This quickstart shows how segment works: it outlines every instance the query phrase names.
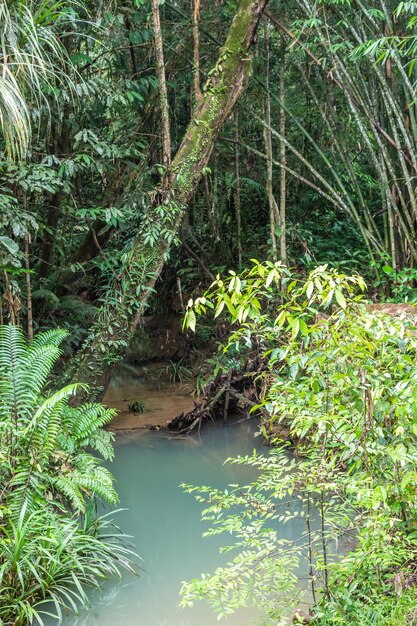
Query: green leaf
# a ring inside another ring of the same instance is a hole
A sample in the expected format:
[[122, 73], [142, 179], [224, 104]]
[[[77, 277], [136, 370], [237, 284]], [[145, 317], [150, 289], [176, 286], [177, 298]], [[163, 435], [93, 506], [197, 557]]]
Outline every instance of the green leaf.
[[14, 256], [18, 254], [19, 250], [19, 247], [17, 243], [10, 238], [6, 236], [0, 236], [0, 243], [10, 254]]
[[189, 328], [194, 332], [195, 332], [196, 326], [196, 316], [194, 310], [190, 309], [189, 309], [186, 314], [186, 323], [188, 327]]
[[336, 289], [335, 290], [334, 294], [336, 299], [336, 300], [343, 310], [344, 309], [345, 309], [347, 305], [346, 300], [343, 294], [340, 290]]

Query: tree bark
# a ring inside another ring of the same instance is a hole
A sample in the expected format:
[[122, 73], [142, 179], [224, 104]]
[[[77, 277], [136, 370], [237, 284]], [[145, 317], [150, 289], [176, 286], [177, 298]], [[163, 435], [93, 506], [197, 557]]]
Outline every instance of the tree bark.
[[160, 21], [159, 4], [159, 0], [152, 0], [152, 10], [155, 46], [156, 61], [157, 67], [157, 74], [159, 85], [159, 93], [161, 113], [162, 131], [163, 164], [166, 168], [170, 165], [171, 157], [170, 122], [168, 97], [165, 72], [165, 67], [162, 34]]
[[264, 26], [265, 28], [265, 46], [266, 68], [265, 82], [266, 88], [264, 111], [264, 118], [265, 122], [263, 131], [264, 135], [265, 152], [267, 156], [266, 189], [268, 199], [270, 223], [270, 232], [272, 255], [272, 261], [277, 262], [276, 220], [276, 203], [273, 191], [273, 150], [271, 129], [271, 106], [269, 88], [270, 57], [269, 34], [269, 23], [265, 20]]
[[195, 101], [198, 105], [200, 103], [203, 97], [201, 90], [200, 83], [200, 56], [199, 33], [200, 0], [192, 0], [193, 26], [193, 37], [194, 43], [193, 47], [194, 61], [194, 93]]
[[242, 246], [241, 205], [240, 182], [240, 157], [239, 134], [239, 119], [238, 112], [236, 112], [235, 121], [235, 139], [236, 141], [234, 146], [235, 154], [235, 208], [237, 227], [237, 240], [238, 262], [239, 271], [242, 266]]
[[[280, 191], [279, 214], [280, 240], [280, 258], [283, 264], [287, 264], [286, 227], [286, 197], [287, 193], [286, 186], [286, 147], [285, 142], [282, 138], [280, 141], [280, 161], [283, 165], [280, 169]], [[286, 114], [284, 106], [285, 104], [285, 86], [286, 54], [286, 43], [283, 35], [281, 35], [280, 64], [280, 75], [279, 79], [280, 87], [280, 98], [282, 105], [280, 109], [280, 134], [283, 139], [286, 134]]]
[[180, 146], [160, 185], [156, 190], [147, 215], [129, 251], [124, 256], [124, 267], [117, 275], [99, 313], [97, 320], [76, 361], [76, 367], [69, 373], [72, 378], [90, 384], [89, 397], [97, 396], [106, 388], [112, 369], [124, 356], [133, 334], [139, 323], [172, 245], [177, 239], [177, 235], [188, 204], [208, 163], [220, 129], [230, 114], [237, 100], [245, 88], [251, 73], [251, 57], [249, 51], [254, 40], [260, 17], [269, 0], [240, 0], [224, 46], [220, 50], [217, 62], [210, 73], [200, 105], [195, 110]]
[[56, 231], [60, 218], [60, 204], [64, 195], [60, 188], [56, 193], [48, 195], [50, 203], [47, 210], [46, 227], [43, 233], [39, 265], [37, 269], [38, 276], [42, 278], [46, 277], [51, 269], [52, 260], [55, 243]]
[[30, 236], [28, 233], [25, 238], [25, 258], [26, 280], [27, 309], [27, 335], [30, 343], [33, 339], [33, 320], [32, 297], [32, 292], [30, 272]]

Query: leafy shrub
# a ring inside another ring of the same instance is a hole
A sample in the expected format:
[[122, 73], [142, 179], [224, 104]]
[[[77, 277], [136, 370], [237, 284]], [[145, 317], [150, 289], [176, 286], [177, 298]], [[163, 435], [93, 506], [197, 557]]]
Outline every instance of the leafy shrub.
[[[236, 327], [225, 350], [258, 345], [264, 357], [267, 388], [262, 404], [270, 419], [261, 427], [266, 436], [282, 423], [297, 446], [299, 459], [288, 455], [288, 443], [276, 441], [270, 454], [239, 458], [235, 462], [253, 466], [261, 475], [246, 488], [234, 485], [224, 491], [186, 485], [206, 506], [203, 517], [212, 523], [210, 534], [225, 532], [234, 534], [237, 554], [227, 566], [183, 586], [183, 605], [191, 604], [196, 598], [207, 598], [219, 615], [226, 615], [241, 605], [254, 604], [265, 614], [266, 624], [287, 623], [296, 594], [296, 569], [304, 562], [305, 578], [309, 581], [314, 605], [311, 618], [315, 624], [395, 625], [412, 623], [416, 612], [417, 514], [417, 401], [416, 383], [417, 337], [413, 322], [379, 313], [370, 314], [355, 292], [365, 286], [359, 276], [348, 277], [321, 266], [303, 280], [278, 264], [256, 264], [239, 277], [233, 274], [226, 280], [221, 280], [189, 309], [187, 319], [194, 326], [194, 313], [204, 313], [212, 307], [219, 316], [226, 309]], [[297, 542], [283, 540], [276, 529], [276, 521], [288, 522], [298, 516], [306, 521]], [[351, 547], [338, 552], [335, 547], [349, 538]]]
[[0, 624], [18, 626], [30, 623], [36, 617], [40, 622], [43, 604], [53, 602], [58, 616], [63, 606], [75, 609], [77, 604], [87, 604], [84, 585], [97, 586], [105, 576], [118, 572], [120, 567], [130, 567], [129, 554], [108, 519], [94, 517], [94, 499], [100, 498], [112, 504], [118, 502], [112, 476], [98, 458], [87, 452], [87, 447], [97, 451], [105, 460], [113, 457], [112, 434], [101, 428], [113, 418], [114, 412], [99, 404], [88, 403], [75, 408], [69, 405], [69, 400], [81, 386], [73, 384], [49, 394], [45, 391], [51, 371], [60, 354], [59, 345], [67, 335], [65, 331], [49, 331], [38, 335], [28, 345], [20, 328], [13, 326], [0, 326], [0, 512]]
[[407, 267], [400, 270], [396, 270], [386, 263], [381, 269], [379, 281], [377, 283], [378, 287], [384, 289], [388, 296], [388, 300], [394, 302], [401, 302], [417, 303], [417, 270], [414, 268]]

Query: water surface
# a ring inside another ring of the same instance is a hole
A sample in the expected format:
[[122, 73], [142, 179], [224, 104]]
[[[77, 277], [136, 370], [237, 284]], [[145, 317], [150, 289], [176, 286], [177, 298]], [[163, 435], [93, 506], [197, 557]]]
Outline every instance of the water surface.
[[[226, 458], [252, 452], [255, 447], [267, 451], [253, 435], [255, 428], [254, 419], [225, 427], [214, 423], [201, 431], [201, 438], [174, 439], [157, 432], [139, 430], [135, 432], [118, 435], [116, 441], [116, 458], [112, 466], [122, 506], [129, 510], [119, 514], [117, 520], [124, 532], [132, 535], [136, 550], [144, 560], [139, 577], [127, 575], [121, 580], [108, 582], [103, 591], [91, 593], [92, 610], [82, 612], [78, 617], [70, 615], [62, 621], [65, 626], [212, 626], [219, 623], [207, 605], [198, 602], [192, 609], [180, 609], [178, 605], [181, 581], [199, 577], [201, 573], [213, 571], [223, 560], [218, 551], [219, 546], [229, 541], [230, 537], [201, 538], [206, 526], [200, 521], [201, 507], [191, 495], [184, 494], [179, 485], [183, 482], [198, 485], [208, 484], [217, 487], [225, 487], [230, 483], [248, 484], [254, 477], [254, 469], [224, 463]], [[228, 626], [248, 626], [256, 621], [253, 609], [246, 609], [226, 620]], [[296, 539], [302, 533], [298, 520], [284, 527], [285, 536]]]

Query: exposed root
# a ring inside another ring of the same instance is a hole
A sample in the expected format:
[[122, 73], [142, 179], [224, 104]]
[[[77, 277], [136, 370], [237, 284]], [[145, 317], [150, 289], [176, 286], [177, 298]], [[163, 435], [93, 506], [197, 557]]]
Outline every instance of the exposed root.
[[202, 422], [222, 419], [226, 424], [229, 414], [247, 414], [248, 410], [258, 405], [260, 390], [254, 380], [254, 373], [242, 374], [231, 371], [220, 374], [211, 382], [206, 387], [203, 398], [195, 404], [192, 410], [187, 413], [180, 414], [167, 423], [164, 429], [183, 434], [190, 434], [197, 426], [200, 430]]

